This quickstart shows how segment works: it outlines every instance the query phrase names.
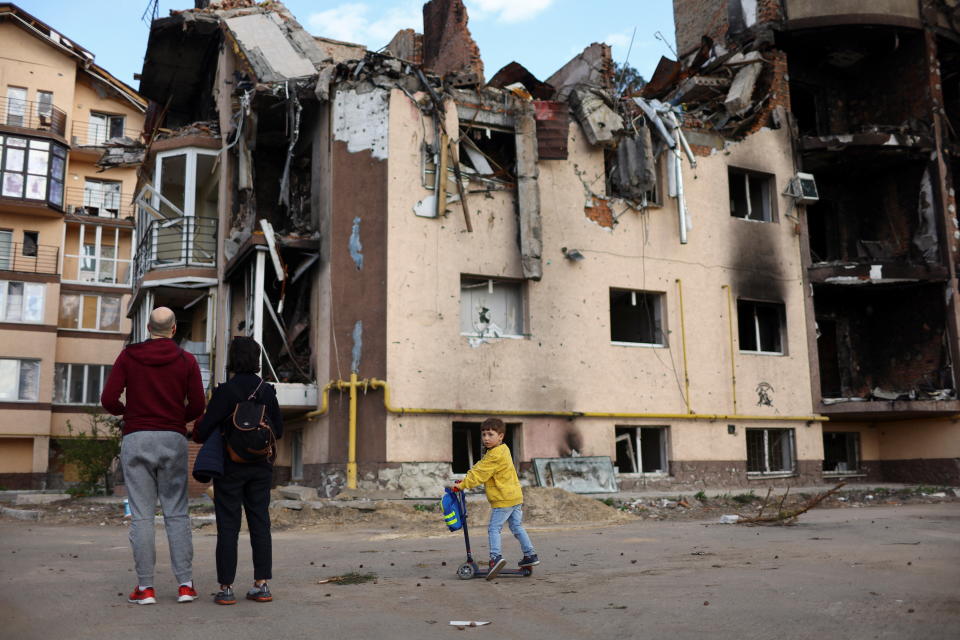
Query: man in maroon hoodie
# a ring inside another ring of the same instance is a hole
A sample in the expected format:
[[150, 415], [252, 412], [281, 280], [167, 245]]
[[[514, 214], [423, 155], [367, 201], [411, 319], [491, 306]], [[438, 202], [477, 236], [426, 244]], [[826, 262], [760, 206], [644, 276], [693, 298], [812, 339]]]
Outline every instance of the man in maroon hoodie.
[[[191, 423], [203, 413], [205, 405], [204, 391], [199, 368], [194, 357], [179, 347], [172, 338], [176, 330], [176, 317], [168, 307], [158, 307], [151, 313], [148, 324], [150, 339], [126, 347], [117, 358], [102, 392], [101, 403], [108, 412], [124, 418], [121, 461], [132, 517], [129, 535], [139, 583], [127, 600], [132, 603], [151, 604], [157, 602], [154, 587], [155, 547], [154, 517], [158, 497], [162, 508], [173, 572], [179, 583], [178, 602], [189, 602], [198, 597], [192, 581], [192, 564], [193, 550], [186, 489], [188, 477], [187, 423]], [[126, 390], [126, 405], [119, 397]]]

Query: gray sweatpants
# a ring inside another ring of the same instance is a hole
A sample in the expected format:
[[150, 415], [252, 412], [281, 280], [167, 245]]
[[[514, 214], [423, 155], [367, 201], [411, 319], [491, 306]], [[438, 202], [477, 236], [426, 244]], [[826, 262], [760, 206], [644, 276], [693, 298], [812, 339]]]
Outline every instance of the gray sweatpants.
[[129, 534], [139, 586], [153, 586], [156, 556], [155, 545], [155, 513], [158, 496], [162, 508], [173, 573], [179, 584], [192, 580], [193, 547], [187, 496], [188, 468], [188, 453], [187, 440], [182, 434], [171, 431], [137, 431], [122, 437], [121, 460], [132, 518]]

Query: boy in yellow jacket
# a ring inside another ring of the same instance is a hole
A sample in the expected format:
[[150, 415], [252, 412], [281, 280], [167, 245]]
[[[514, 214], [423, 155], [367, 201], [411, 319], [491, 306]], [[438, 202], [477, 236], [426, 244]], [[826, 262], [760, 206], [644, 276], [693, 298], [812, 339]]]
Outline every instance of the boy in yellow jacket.
[[484, 455], [453, 488], [454, 492], [484, 485], [486, 496], [492, 507], [488, 531], [490, 554], [490, 578], [499, 573], [506, 563], [501, 554], [501, 531], [505, 521], [519, 542], [523, 555], [519, 567], [535, 566], [540, 563], [531, 541], [522, 524], [522, 511], [523, 495], [509, 448], [503, 442], [507, 427], [501, 419], [489, 418], [481, 424], [481, 441], [486, 450]]

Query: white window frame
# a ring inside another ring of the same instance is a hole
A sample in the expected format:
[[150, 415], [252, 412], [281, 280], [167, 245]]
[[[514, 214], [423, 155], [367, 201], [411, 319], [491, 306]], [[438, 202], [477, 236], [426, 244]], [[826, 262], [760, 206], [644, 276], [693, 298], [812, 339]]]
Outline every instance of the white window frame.
[[0, 269], [6, 270], [10, 270], [14, 263], [15, 258], [13, 236], [13, 230], [9, 229], [0, 229]]
[[[60, 304], [62, 305], [62, 299], [66, 296], [78, 296], [81, 300], [78, 308], [77, 325], [70, 327], [61, 326], [59, 323], [59, 306], [58, 309], [58, 328], [62, 329], [88, 332], [111, 333], [118, 333], [122, 331], [123, 321], [122, 296], [118, 295], [100, 294], [96, 293], [64, 292], [61, 296]], [[101, 327], [102, 306], [104, 298], [116, 298], [120, 307], [118, 326], [116, 330], [99, 328]], [[97, 297], [96, 328], [86, 328], [82, 327], [83, 315], [83, 297]]]
[[[64, 253], [64, 258], [76, 258], [76, 272], [72, 274], [65, 274], [64, 282], [94, 283], [100, 286], [126, 288], [130, 286], [129, 281], [133, 259], [133, 241], [131, 236], [130, 259], [120, 258], [121, 227], [106, 227], [94, 224], [80, 223], [79, 228], [77, 254], [70, 254]], [[101, 279], [101, 265], [112, 262], [112, 267], [109, 271], [108, 276], [112, 283]], [[118, 282], [119, 268], [120, 263], [125, 263], [127, 267], [127, 282]], [[84, 264], [93, 261], [93, 278], [82, 277], [82, 273], [89, 273], [89, 270], [84, 268]], [[114, 245], [104, 244], [104, 232], [109, 234], [112, 229]], [[114, 247], [114, 257], [110, 258], [103, 255], [104, 247]], [[87, 230], [93, 230], [93, 242], [87, 242]], [[93, 246], [94, 253], [90, 256], [86, 252], [86, 246]]]
[[[668, 475], [669, 471], [668, 445], [669, 427], [661, 425], [615, 425], [615, 429], [633, 430], [633, 433], [625, 433], [615, 437], [615, 444], [625, 438], [629, 440], [628, 444], [631, 448], [637, 471], [630, 471], [618, 470], [618, 475], [639, 476], [663, 476]], [[660, 443], [660, 456], [663, 468], [650, 471], [643, 470], [642, 457], [642, 429], [656, 429], [661, 432]]]
[[[634, 347], [657, 348], [665, 348], [668, 346], [665, 326], [664, 303], [666, 296], [664, 292], [627, 289], [615, 287], [611, 287], [608, 295], [614, 291], [621, 291], [630, 293], [633, 301], [633, 306], [636, 306], [636, 302], [638, 295], [651, 296], [654, 301], [656, 306], [654, 312], [657, 317], [661, 342], [657, 343], [622, 341], [613, 340], [611, 336], [611, 345], [615, 346]], [[611, 327], [611, 333], [612, 335], [612, 315], [613, 309], [609, 308]]]
[[[37, 90], [36, 95], [37, 99], [36, 112], [39, 119], [41, 119], [41, 124], [49, 125], [53, 110], [53, 92], [45, 90]], [[48, 122], [44, 123], [42, 122], [42, 118], [47, 118]]]
[[[771, 174], [743, 169], [735, 167], [728, 167], [728, 178], [731, 182], [728, 186], [728, 196], [732, 198], [731, 186], [733, 180], [742, 178], [745, 192], [746, 215], [742, 217], [734, 215], [733, 207], [731, 207], [731, 217], [741, 220], [756, 222], [773, 223], [777, 221], [775, 209], [775, 176]], [[750, 180], [762, 181], [763, 185], [761, 195], [762, 203], [766, 210], [762, 212], [763, 217], [753, 217], [752, 201], [750, 194]]]
[[[42, 283], [25, 282], [13, 280], [0, 280], [0, 322], [5, 322], [23, 324], [43, 324], [45, 308], [45, 295], [46, 285]], [[21, 306], [21, 315], [20, 319], [12, 319], [8, 318], [8, 313], [9, 285], [18, 284], [23, 285], [23, 292]], [[35, 319], [24, 319], [26, 310], [28, 309], [28, 298], [31, 296], [35, 298], [39, 298], [39, 317]]]
[[[83, 206], [97, 207], [100, 212], [96, 216], [107, 218], [119, 218], [120, 207], [122, 196], [122, 182], [120, 181], [84, 178]], [[107, 209], [115, 209], [118, 213], [112, 214]]]
[[[796, 475], [797, 471], [796, 442], [796, 434], [795, 429], [789, 428], [753, 428], [745, 430], [745, 440], [747, 447], [747, 465], [749, 468], [749, 441], [747, 438], [746, 433], [755, 432], [762, 432], [763, 436], [763, 470], [759, 471], [748, 471], [748, 476], [791, 476]], [[770, 470], [770, 431], [784, 432], [788, 434], [790, 468], [782, 470]]]
[[[757, 350], [744, 349], [742, 345], [738, 344], [739, 351], [742, 354], [773, 356], [782, 356], [786, 355], [786, 342], [787, 338], [786, 323], [786, 306], [781, 303], [751, 300], [749, 299], [737, 299], [738, 329], [738, 342], [739, 344], [739, 325], [741, 309], [740, 307], [741, 303], [752, 305], [752, 316], [754, 332], [754, 337], [757, 346]], [[757, 305], [776, 307], [778, 311], [778, 330], [780, 338], [780, 351], [765, 351], [761, 349], [761, 343], [760, 324], [756, 313]]]
[[121, 122], [121, 136], [125, 123], [125, 116], [120, 114], [110, 114], [91, 111], [88, 123], [88, 139], [87, 144], [91, 146], [103, 144], [110, 139], [110, 132], [112, 120], [119, 118]]
[[[0, 362], [7, 361], [17, 362], [17, 372], [14, 392], [13, 393], [14, 398], [0, 399], [0, 402], [24, 402], [22, 403], [36, 402], [39, 400], [40, 372], [41, 359], [31, 358], [0, 358]], [[34, 386], [37, 390], [37, 397], [29, 398], [20, 398], [20, 386], [22, 374], [22, 366], [24, 362], [37, 363], [36, 372], [36, 378], [34, 381]]]
[[[55, 363], [55, 381], [64, 380], [65, 384], [66, 398], [58, 398], [59, 387], [54, 384], [53, 404], [68, 405], [98, 406], [100, 396], [112, 366], [99, 364], [63, 363]], [[81, 395], [85, 401], [89, 390], [91, 368], [99, 367], [101, 375], [100, 391], [95, 402], [72, 402], [70, 396], [72, 387], [74, 367], [82, 367], [83, 383]], [[62, 369], [65, 374], [59, 374]]]
[[[156, 187], [152, 191], [151, 206], [157, 211], [162, 211], [160, 197], [162, 189], [162, 177], [163, 162], [165, 158], [181, 155], [185, 156], [185, 165], [183, 209], [184, 224], [181, 233], [181, 261], [163, 262], [164, 266], [185, 265], [193, 254], [195, 236], [197, 232], [196, 215], [196, 183], [197, 157], [201, 155], [210, 156], [217, 156], [219, 152], [212, 150], [195, 147], [183, 147], [157, 153], [155, 163], [154, 183]], [[157, 225], [152, 225], [151, 254], [151, 263], [155, 263], [158, 258], [157, 251], [159, 236], [159, 231]], [[148, 223], [156, 219], [151, 217], [141, 222]]]
[[[461, 274], [460, 283], [460, 322], [461, 328], [460, 335], [465, 337], [490, 339], [499, 338], [522, 339], [526, 338], [527, 310], [526, 290], [523, 281], [501, 278]], [[469, 308], [470, 323], [473, 327], [474, 331], [463, 331], [465, 305], [469, 304], [464, 298], [464, 289], [477, 288], [486, 285], [487, 295], [494, 296], [494, 289], [497, 285], [515, 287], [518, 293], [517, 300], [519, 318], [518, 322], [520, 326], [511, 328], [496, 326], [502, 331], [494, 333], [489, 333], [489, 325], [494, 324], [491, 320], [483, 330], [479, 328], [480, 323], [474, 319], [474, 308]], [[465, 286], [465, 280], [473, 281]]]
[[[6, 124], [9, 126], [16, 126], [25, 127], [28, 108], [28, 88], [13, 86], [8, 86], [6, 96], [7, 106], [6, 104], [7, 113]], [[11, 119], [14, 117], [19, 117], [21, 122], [17, 123]]]

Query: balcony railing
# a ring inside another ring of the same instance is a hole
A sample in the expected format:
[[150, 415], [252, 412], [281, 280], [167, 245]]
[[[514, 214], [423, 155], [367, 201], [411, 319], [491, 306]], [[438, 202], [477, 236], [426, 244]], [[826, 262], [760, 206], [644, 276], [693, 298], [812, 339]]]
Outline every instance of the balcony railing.
[[55, 246], [28, 244], [18, 243], [5, 241], [0, 237], [0, 270], [6, 270], [26, 273], [49, 274], [58, 274], [59, 258], [59, 247]]
[[110, 139], [121, 137], [126, 137], [136, 141], [140, 139], [141, 131], [134, 129], [114, 129], [108, 125], [91, 123], [75, 119], [71, 126], [71, 132], [70, 141], [72, 146], [87, 146], [102, 147]]
[[106, 189], [93, 189], [81, 187], [66, 187], [66, 211], [71, 214], [114, 218], [133, 218], [135, 208], [128, 193]]
[[216, 265], [217, 227], [217, 220], [213, 218], [197, 218], [190, 216], [165, 219], [153, 219], [145, 229], [140, 229], [141, 237], [135, 257], [135, 282], [139, 285], [145, 273], [154, 269], [176, 267], [212, 267]]
[[66, 131], [66, 113], [49, 103], [43, 103], [7, 97], [0, 97], [0, 125], [4, 125], [51, 132], [63, 137]]

